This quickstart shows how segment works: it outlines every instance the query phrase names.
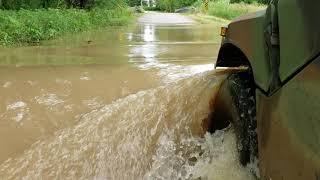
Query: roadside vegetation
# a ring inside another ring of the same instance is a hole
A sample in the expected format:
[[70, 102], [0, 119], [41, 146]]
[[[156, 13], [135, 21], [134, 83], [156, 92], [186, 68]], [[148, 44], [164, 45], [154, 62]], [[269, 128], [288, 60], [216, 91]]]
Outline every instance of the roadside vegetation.
[[[0, 45], [16, 45], [30, 43], [38, 43], [43, 40], [53, 39], [66, 33], [75, 33], [92, 29], [103, 28], [115, 25], [125, 25], [133, 18], [132, 11], [127, 10], [129, 6], [140, 6], [143, 1], [139, 0], [0, 0]], [[155, 5], [146, 10], [157, 10], [169, 12], [173, 12], [177, 9], [184, 7], [191, 6], [195, 7], [195, 12], [201, 12], [205, 14], [226, 19], [232, 19], [243, 14], [261, 9], [265, 7], [263, 4], [268, 3], [269, 0], [211, 0], [209, 4], [209, 8], [207, 12], [204, 11], [203, 0], [157, 0]]]
[[33, 43], [37, 43], [42, 40], [46, 40], [51, 39], [66, 33], [73, 33], [87, 30], [95, 28], [101, 28], [114, 25], [122, 25], [127, 24], [132, 17], [132, 13], [127, 10], [127, 5], [125, 0], [92, 0], [88, 1], [82, 0], [13, 0], [0, 0], [0, 44], [5, 45]]
[[156, 7], [160, 10], [168, 12], [173, 12], [177, 9], [184, 7], [189, 6], [195, 3], [197, 1], [195, 0], [157, 0], [156, 3], [157, 1]]
[[[210, 2], [207, 14], [210, 15], [222, 18], [229, 20], [233, 19], [241, 15], [243, 15], [248, 13], [257, 11], [265, 8], [267, 6], [259, 2], [262, 2], [260, 1], [255, 1], [249, 0], [241, 2], [237, 1], [233, 1], [225, 0], [216, 0]], [[198, 1], [197, 7], [201, 8], [203, 12], [203, 9], [204, 11], [203, 3]]]
[[188, 6], [192, 6], [196, 8], [196, 12], [201, 12], [210, 15], [230, 20], [236, 17], [247, 13], [256, 11], [262, 9], [266, 7], [265, 4], [268, 4], [270, 0], [209, 0], [209, 7], [207, 12], [205, 12], [204, 4], [204, 0], [157, 0], [156, 9], [168, 12], [173, 12], [177, 9]]

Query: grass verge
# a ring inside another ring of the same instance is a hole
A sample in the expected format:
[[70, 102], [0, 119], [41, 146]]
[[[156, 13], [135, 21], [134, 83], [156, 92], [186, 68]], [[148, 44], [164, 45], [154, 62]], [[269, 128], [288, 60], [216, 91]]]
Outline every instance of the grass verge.
[[[237, 17], [248, 13], [253, 12], [267, 8], [266, 7], [266, 5], [259, 4], [255, 3], [254, 4], [236, 3], [229, 3], [229, 0], [214, 0], [216, 1], [211, 1], [209, 4], [209, 8], [207, 14], [210, 15], [222, 18], [229, 20], [233, 19]], [[194, 5], [203, 10], [204, 9], [203, 5], [204, 4], [199, 1]]]
[[35, 10], [21, 10], [17, 11], [5, 10], [0, 10], [0, 44], [5, 45], [19, 45], [27, 43], [38, 43], [39, 41], [52, 39], [63, 34], [68, 33], [78, 32], [95, 28], [127, 24], [132, 18], [132, 13], [125, 9], [116, 9], [112, 10], [104, 9], [96, 9], [89, 11], [77, 9], [39, 9]]

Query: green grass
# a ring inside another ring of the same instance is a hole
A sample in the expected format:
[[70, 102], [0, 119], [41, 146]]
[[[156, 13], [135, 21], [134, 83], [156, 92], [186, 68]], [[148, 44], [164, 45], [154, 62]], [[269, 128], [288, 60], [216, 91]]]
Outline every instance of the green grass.
[[159, 10], [169, 12], [173, 12], [177, 9], [188, 6], [192, 5], [196, 1], [198, 0], [156, 0], [156, 5]]
[[0, 10], [0, 44], [5, 45], [19, 45], [29, 43], [38, 43], [39, 41], [52, 39], [63, 34], [83, 31], [102, 27], [118, 25], [123, 25], [129, 22], [132, 17], [131, 13], [125, 9], [119, 9], [110, 10], [104, 9], [96, 9], [89, 11], [77, 9], [48, 9], [26, 10], [12, 11], [14, 10]]
[[[266, 8], [266, 6], [264, 5], [255, 3], [251, 4], [239, 3], [235, 3], [231, 4], [228, 0], [217, 0], [215, 1], [211, 1], [209, 4], [209, 9], [207, 13], [210, 15], [222, 18], [229, 20], [233, 19], [237, 17], [248, 13], [253, 12]], [[203, 9], [203, 4], [199, 2], [198, 1], [195, 5]]]

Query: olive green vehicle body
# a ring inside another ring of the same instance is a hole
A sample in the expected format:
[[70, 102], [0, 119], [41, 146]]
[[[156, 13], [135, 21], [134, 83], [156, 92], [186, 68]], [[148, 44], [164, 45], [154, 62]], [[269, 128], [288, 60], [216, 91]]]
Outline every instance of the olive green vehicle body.
[[261, 179], [283, 180], [308, 179], [320, 180], [320, 21], [318, 13], [320, 8], [320, 1], [310, 0], [279, 0], [271, 3], [266, 10], [254, 13], [238, 18], [229, 24], [227, 33], [223, 40], [216, 66], [221, 67], [235, 67], [243, 65], [250, 66], [255, 80], [256, 88], [256, 98], [260, 168]]

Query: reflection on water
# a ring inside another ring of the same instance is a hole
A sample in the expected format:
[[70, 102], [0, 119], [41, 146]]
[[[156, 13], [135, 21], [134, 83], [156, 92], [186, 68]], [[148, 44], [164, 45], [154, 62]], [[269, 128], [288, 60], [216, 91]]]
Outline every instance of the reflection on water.
[[202, 120], [206, 118], [209, 112], [209, 101], [213, 98], [218, 85], [224, 77], [212, 72], [220, 41], [217, 35], [219, 25], [177, 26], [169, 26], [140, 25], [125, 28], [114, 28], [103, 31], [88, 32], [77, 35], [70, 35], [57, 40], [46, 42], [42, 46], [34, 47], [2, 48], [0, 52], [0, 128], [0, 179], [162, 179], [184, 179], [202, 177], [213, 179], [248, 179], [252, 178], [248, 170], [239, 165], [235, 148], [235, 138], [231, 130], [227, 132], [219, 132], [213, 135], [205, 135], [201, 127]]
[[179, 65], [200, 64], [209, 64], [214, 62], [216, 58], [218, 49], [220, 45], [214, 33], [218, 32], [218, 27], [208, 26], [197, 27], [193, 26], [178, 26], [174, 28], [172, 27], [149, 25], [145, 25], [137, 28], [137, 33], [134, 39], [132, 34], [129, 35], [130, 48], [129, 51], [129, 62], [136, 64], [139, 68], [144, 69], [156, 68], [167, 69], [171, 67], [175, 68]]
[[144, 42], [154, 42], [155, 40], [155, 29], [154, 25], [144, 25], [143, 27], [142, 25], [143, 31], [144, 29], [143, 36]]

